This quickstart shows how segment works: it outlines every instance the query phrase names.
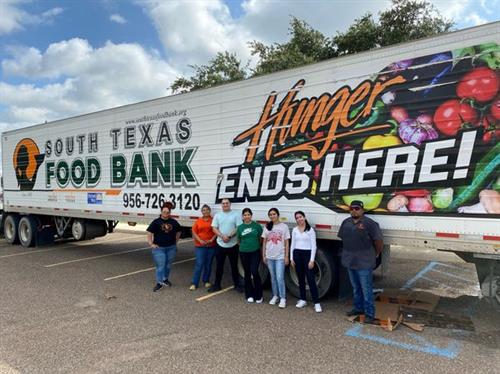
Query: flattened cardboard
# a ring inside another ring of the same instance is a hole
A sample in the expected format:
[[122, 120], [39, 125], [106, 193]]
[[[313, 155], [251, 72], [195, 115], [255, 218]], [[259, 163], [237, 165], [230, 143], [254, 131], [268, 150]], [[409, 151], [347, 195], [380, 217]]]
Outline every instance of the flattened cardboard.
[[376, 301], [375, 304], [375, 318], [381, 320], [385, 320], [389, 319], [392, 321], [396, 322], [401, 314], [400, 311], [400, 305], [398, 304], [385, 303]]
[[403, 306], [407, 306], [416, 309], [428, 311], [433, 311], [436, 307], [439, 301], [440, 297], [429, 293], [416, 291], [404, 290], [388, 289], [377, 295], [376, 300], [382, 303], [397, 304]]

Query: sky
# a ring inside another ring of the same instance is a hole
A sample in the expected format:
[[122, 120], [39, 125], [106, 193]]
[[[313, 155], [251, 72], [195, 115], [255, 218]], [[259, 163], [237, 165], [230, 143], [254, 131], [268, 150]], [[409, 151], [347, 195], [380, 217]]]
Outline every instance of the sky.
[[[0, 0], [0, 132], [168, 95], [170, 85], [177, 77], [191, 75], [190, 64], [204, 64], [219, 51], [227, 50], [236, 54], [243, 61], [253, 61], [246, 42], [256, 39], [265, 43], [283, 42], [288, 39], [288, 27], [291, 15], [304, 20], [327, 36], [335, 35], [337, 31], [344, 31], [357, 18], [368, 12], [375, 14], [391, 5], [389, 0], [287, 0], [64, 0]], [[498, 20], [500, 13], [500, 0], [431, 0], [444, 17], [454, 19], [456, 30]]]

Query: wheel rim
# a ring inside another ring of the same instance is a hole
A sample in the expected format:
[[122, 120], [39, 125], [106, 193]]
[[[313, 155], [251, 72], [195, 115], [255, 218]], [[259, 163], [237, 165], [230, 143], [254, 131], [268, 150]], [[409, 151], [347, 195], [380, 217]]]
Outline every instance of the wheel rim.
[[12, 239], [14, 237], [15, 233], [14, 222], [13, 224], [12, 219], [8, 219], [5, 223], [5, 234], [8, 240]]
[[31, 230], [28, 224], [24, 221], [20, 223], [19, 228], [19, 234], [20, 238], [23, 243], [27, 243], [30, 240], [31, 236]]
[[72, 233], [74, 238], [78, 240], [79, 239], [81, 239], [83, 231], [82, 223], [79, 221], [77, 221], [73, 223], [72, 228]]

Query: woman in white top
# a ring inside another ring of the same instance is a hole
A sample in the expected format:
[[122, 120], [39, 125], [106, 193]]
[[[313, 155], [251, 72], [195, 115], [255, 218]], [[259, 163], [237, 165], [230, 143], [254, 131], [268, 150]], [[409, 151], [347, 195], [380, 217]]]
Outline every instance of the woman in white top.
[[273, 297], [268, 304], [274, 305], [278, 303], [280, 308], [286, 308], [285, 282], [284, 278], [285, 266], [289, 264], [289, 244], [290, 234], [288, 226], [279, 220], [279, 212], [277, 208], [271, 208], [268, 212], [268, 216], [270, 220], [265, 226], [262, 236], [263, 240], [262, 249], [262, 258], [264, 263], [267, 264], [271, 277]]
[[295, 269], [299, 282], [300, 298], [295, 307], [300, 308], [307, 306], [306, 297], [306, 276], [314, 306], [315, 311], [319, 313], [323, 311], [319, 302], [318, 291], [315, 279], [314, 269], [316, 250], [317, 248], [315, 231], [311, 227], [302, 211], [296, 211], [295, 216], [297, 226], [292, 230], [291, 247], [291, 265]]

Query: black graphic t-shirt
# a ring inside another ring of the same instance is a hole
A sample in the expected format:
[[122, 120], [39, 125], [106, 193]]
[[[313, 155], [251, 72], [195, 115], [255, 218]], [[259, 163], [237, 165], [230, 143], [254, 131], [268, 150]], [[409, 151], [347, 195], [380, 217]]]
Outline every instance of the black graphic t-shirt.
[[176, 236], [177, 232], [181, 231], [181, 226], [175, 219], [169, 218], [165, 220], [160, 217], [151, 222], [146, 231], [153, 233], [153, 243], [161, 247], [171, 246], [176, 244]]

